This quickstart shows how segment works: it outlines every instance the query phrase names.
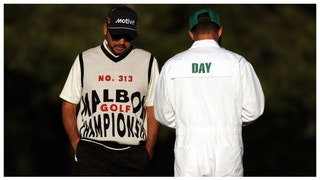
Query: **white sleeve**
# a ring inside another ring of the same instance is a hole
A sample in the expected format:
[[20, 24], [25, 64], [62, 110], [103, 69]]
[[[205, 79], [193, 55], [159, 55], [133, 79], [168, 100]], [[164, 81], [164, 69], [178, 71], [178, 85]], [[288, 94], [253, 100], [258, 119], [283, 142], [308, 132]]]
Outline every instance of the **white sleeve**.
[[264, 94], [259, 80], [252, 66], [249, 62], [244, 59], [242, 59], [240, 63], [241, 69], [241, 74], [243, 93], [243, 101], [241, 117], [244, 124], [242, 125], [246, 125], [252, 122], [262, 115], [264, 108], [265, 103]]
[[158, 64], [156, 58], [154, 58], [152, 66], [152, 68], [150, 76], [150, 80], [148, 90], [148, 94], [146, 98], [145, 105], [148, 106], [154, 106], [154, 100], [156, 85], [158, 80], [159, 74]]
[[173, 80], [169, 77], [168, 77], [165, 69], [164, 67], [161, 71], [157, 85], [155, 96], [154, 104], [155, 114], [156, 120], [162, 124], [163, 124], [171, 128], [175, 128], [176, 127], [175, 118], [175, 111], [174, 111], [172, 103], [174, 95], [173, 92], [174, 92], [173, 85]]
[[81, 96], [82, 87], [81, 84], [81, 71], [79, 59], [79, 57], [78, 55], [72, 66], [67, 79], [64, 86], [62, 91], [60, 94], [60, 98], [62, 98], [64, 100], [74, 104], [78, 104], [80, 102]]

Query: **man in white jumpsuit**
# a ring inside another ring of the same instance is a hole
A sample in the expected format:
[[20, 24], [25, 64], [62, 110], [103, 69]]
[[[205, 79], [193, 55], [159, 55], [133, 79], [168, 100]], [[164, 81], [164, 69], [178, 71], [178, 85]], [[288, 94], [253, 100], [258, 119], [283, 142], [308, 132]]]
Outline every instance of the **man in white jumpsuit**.
[[207, 9], [201, 9], [190, 16], [190, 29], [189, 34], [194, 42], [191, 47], [187, 50], [174, 56], [166, 62], [161, 71], [156, 90], [155, 102], [154, 103], [156, 119], [161, 123], [169, 127], [176, 129], [175, 158], [174, 169], [175, 176], [243, 176], [243, 166], [242, 159], [243, 153], [242, 126], [254, 121], [263, 113], [264, 107], [264, 94], [258, 78], [252, 66], [244, 57], [220, 47], [218, 42], [222, 34], [222, 29], [219, 14], [213, 10]]

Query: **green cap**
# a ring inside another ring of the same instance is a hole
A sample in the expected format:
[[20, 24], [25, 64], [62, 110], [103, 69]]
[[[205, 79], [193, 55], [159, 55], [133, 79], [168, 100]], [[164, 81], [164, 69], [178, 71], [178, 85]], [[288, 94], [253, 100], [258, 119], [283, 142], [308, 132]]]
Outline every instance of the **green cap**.
[[[190, 16], [189, 25], [190, 30], [196, 25], [199, 23], [204, 22], [211, 22], [216, 23], [220, 28], [221, 26], [220, 17], [218, 13], [216, 11], [206, 8], [202, 9], [201, 9], [195, 12]], [[205, 13], [209, 13], [208, 14], [210, 18], [211, 19], [207, 18], [199, 19], [198, 16]]]

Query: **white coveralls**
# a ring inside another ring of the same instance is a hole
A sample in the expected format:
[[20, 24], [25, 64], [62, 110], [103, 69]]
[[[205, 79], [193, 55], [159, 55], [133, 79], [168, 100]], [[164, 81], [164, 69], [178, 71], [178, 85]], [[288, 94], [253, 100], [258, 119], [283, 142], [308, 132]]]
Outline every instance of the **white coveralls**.
[[243, 153], [242, 130], [242, 126], [254, 121], [263, 113], [264, 107], [264, 94], [258, 78], [252, 66], [246, 59], [239, 55], [220, 47], [214, 40], [201, 40], [193, 43], [192, 47], [168, 60], [162, 68], [156, 90], [154, 103], [156, 119], [161, 123], [169, 127], [176, 129], [175, 158], [174, 169], [175, 176], [243, 176], [243, 168], [242, 159]]

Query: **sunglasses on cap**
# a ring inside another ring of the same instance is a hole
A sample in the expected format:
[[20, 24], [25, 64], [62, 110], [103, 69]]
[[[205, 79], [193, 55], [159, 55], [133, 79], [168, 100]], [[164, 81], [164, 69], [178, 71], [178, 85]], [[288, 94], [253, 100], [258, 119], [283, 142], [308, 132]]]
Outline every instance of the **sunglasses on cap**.
[[123, 39], [129, 42], [133, 41], [135, 37], [134, 35], [112, 35], [110, 32], [111, 37], [113, 41], [117, 41], [121, 39]]

